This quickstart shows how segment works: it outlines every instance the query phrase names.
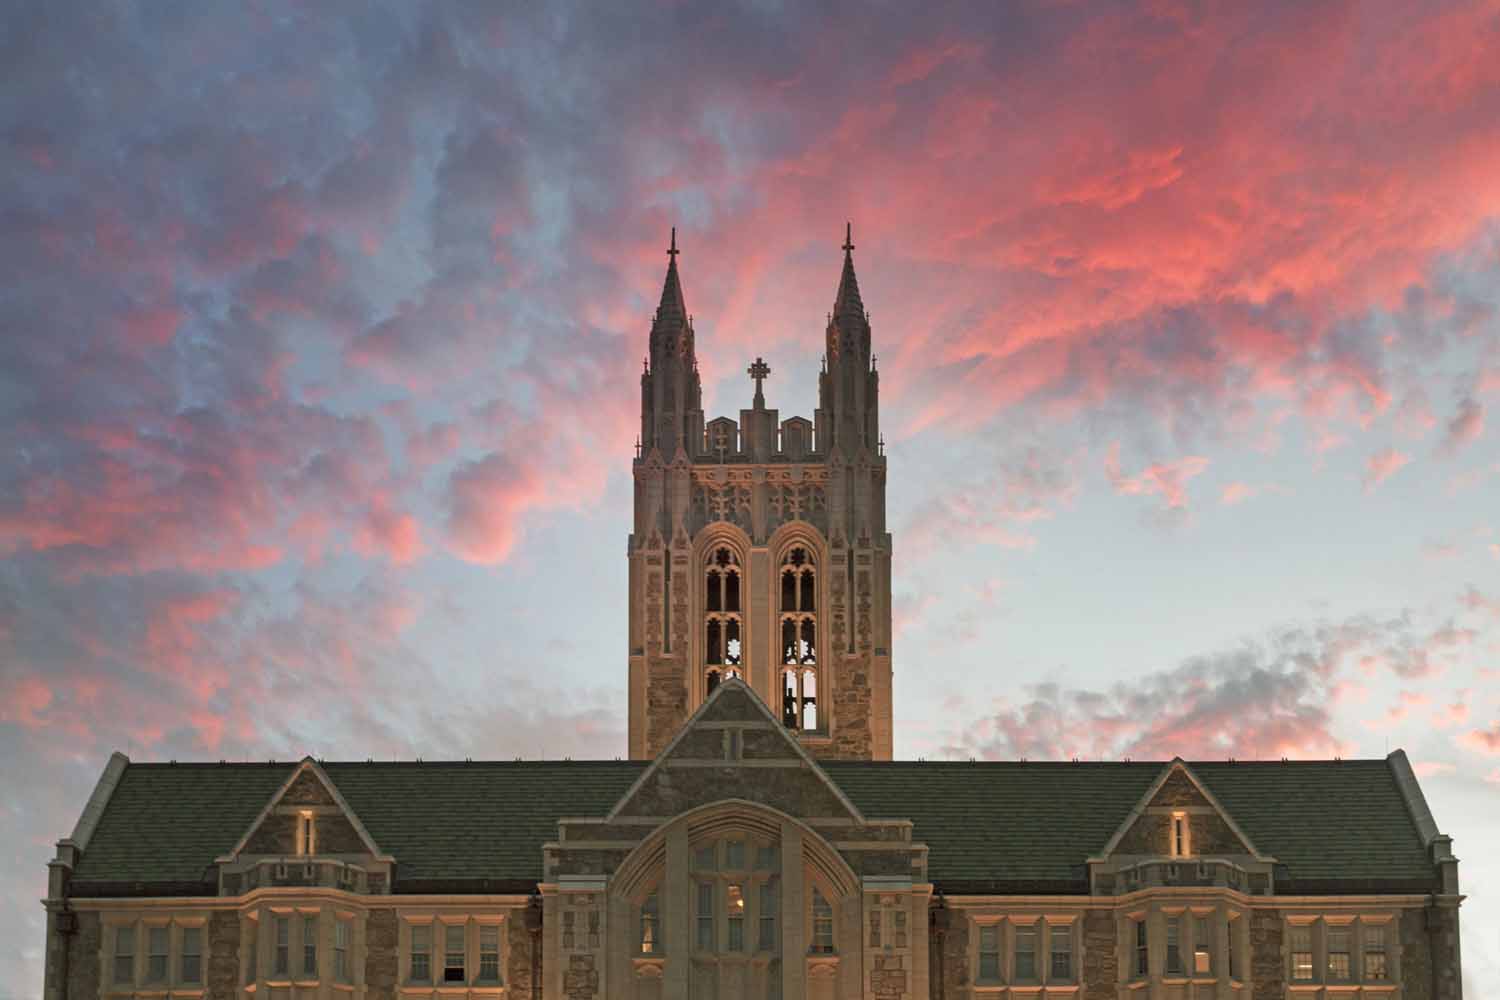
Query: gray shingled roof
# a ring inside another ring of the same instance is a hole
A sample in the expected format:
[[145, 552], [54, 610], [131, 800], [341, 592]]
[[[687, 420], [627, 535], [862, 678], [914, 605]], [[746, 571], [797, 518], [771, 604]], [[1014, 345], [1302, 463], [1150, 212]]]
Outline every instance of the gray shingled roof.
[[[913, 820], [915, 839], [928, 844], [930, 877], [947, 891], [1079, 891], [1085, 884], [1083, 861], [1098, 853], [1164, 767], [1162, 763], [829, 762], [825, 770], [869, 818]], [[541, 843], [555, 839], [559, 818], [604, 815], [640, 774], [644, 762], [327, 763], [324, 769], [381, 848], [398, 859], [396, 890], [483, 888], [513, 891], [541, 876]], [[1261, 851], [1279, 859], [1278, 884], [1308, 891], [1367, 891], [1430, 886], [1435, 875], [1387, 761], [1202, 764], [1190, 765]], [[128, 766], [74, 875], [80, 894], [192, 892], [211, 886], [213, 858], [230, 851], [295, 766], [290, 764], [132, 764]]]

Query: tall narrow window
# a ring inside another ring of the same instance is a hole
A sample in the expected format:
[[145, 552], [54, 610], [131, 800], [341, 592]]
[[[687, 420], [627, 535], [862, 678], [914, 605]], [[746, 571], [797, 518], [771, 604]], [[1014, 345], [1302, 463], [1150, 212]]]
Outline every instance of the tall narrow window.
[[1351, 947], [1352, 929], [1347, 926], [1331, 926], [1327, 930], [1328, 979], [1334, 981], [1347, 981], [1351, 979], [1352, 962], [1351, 957]]
[[339, 918], [334, 925], [334, 977], [338, 982], [345, 983], [350, 982], [349, 953], [351, 934], [351, 920]]
[[744, 951], [744, 943], [745, 900], [741, 884], [730, 883], [726, 888], [727, 926], [728, 936], [727, 949], [732, 952]]
[[273, 966], [274, 974], [284, 977], [290, 975], [290, 919], [285, 916], [274, 916], [274, 947]]
[[818, 731], [820, 727], [817, 706], [817, 656], [818, 634], [816, 607], [816, 570], [808, 550], [798, 547], [788, 551], [781, 565], [781, 602], [780, 611], [783, 676], [783, 722], [791, 730]]
[[596, 909], [590, 909], [587, 914], [587, 940], [589, 949], [598, 949], [601, 945], [601, 912]]
[[431, 966], [432, 928], [430, 924], [414, 924], [411, 928], [411, 951], [409, 971], [409, 980], [415, 983], [428, 983], [431, 979]]
[[760, 884], [759, 905], [759, 934], [758, 951], [773, 952], [777, 949], [776, 938], [776, 927], [778, 907], [777, 892], [777, 883], [773, 878]]
[[1018, 925], [1015, 929], [1015, 979], [1019, 982], [1035, 981], [1037, 977], [1036, 952], [1036, 929], [1034, 925]]
[[499, 924], [480, 924], [479, 929], [479, 966], [478, 979], [483, 982], [491, 983], [500, 982], [500, 961]]
[[812, 951], [819, 954], [830, 954], [834, 952], [833, 913], [832, 906], [815, 885], [812, 894], [812, 916], [813, 920]]
[[180, 979], [185, 984], [197, 984], [202, 982], [202, 930], [198, 927], [185, 927], [182, 932], [182, 942]]
[[1364, 976], [1366, 980], [1382, 981], [1388, 978], [1386, 951], [1386, 926], [1382, 924], [1363, 924], [1364, 950]]
[[697, 933], [697, 949], [701, 951], [714, 951], [714, 908], [713, 904], [714, 884], [710, 882], [699, 882], [696, 889], [697, 901], [696, 923]]
[[317, 938], [318, 930], [318, 921], [316, 915], [304, 915], [302, 919], [303, 961], [303, 976], [308, 977], [316, 977], [318, 973], [318, 942]]
[[741, 569], [733, 552], [727, 547], [718, 547], [710, 553], [704, 572], [704, 643], [705, 693], [712, 693], [727, 677], [741, 677], [742, 652]]
[[444, 926], [444, 965], [443, 982], [448, 983], [462, 983], [466, 981], [465, 928], [464, 924], [449, 924]]
[[1143, 919], [1135, 921], [1135, 976], [1140, 977], [1146, 977], [1149, 973], [1149, 956], [1147, 921]]
[[1194, 948], [1194, 974], [1200, 976], [1213, 975], [1212, 953], [1206, 936], [1210, 931], [1206, 924], [1201, 921], [1196, 925], [1197, 935]]
[[1183, 969], [1181, 947], [1181, 917], [1173, 916], [1167, 919], [1166, 926], [1166, 952], [1165, 975], [1182, 975]]
[[1313, 980], [1313, 970], [1312, 927], [1308, 924], [1299, 924], [1291, 927], [1291, 948], [1292, 980], [1306, 982]]
[[871, 908], [869, 915], [869, 933], [868, 946], [872, 949], [880, 949], [882, 942], [882, 911], [878, 908]]
[[1049, 979], [1054, 982], [1065, 982], [1073, 978], [1072, 950], [1072, 935], [1070, 927], [1052, 925], [1049, 929], [1050, 951], [1050, 968]]
[[1181, 858], [1190, 857], [1189, 830], [1188, 819], [1185, 813], [1177, 812], [1172, 814], [1170, 826], [1171, 836], [1171, 856]]
[[1229, 937], [1226, 957], [1227, 975], [1232, 981], [1239, 978], [1236, 940], [1238, 935], [1238, 925], [1231, 920], [1229, 928]]
[[308, 856], [316, 853], [316, 832], [315, 819], [313, 813], [309, 811], [303, 811], [297, 815], [296, 854], [303, 856]]
[[660, 937], [658, 898], [656, 893], [651, 893], [642, 905], [641, 916], [640, 941], [640, 953], [644, 955], [654, 955], [659, 953], [660, 949], [659, 941]]
[[566, 951], [576, 950], [576, 913], [572, 910], [564, 910], [562, 914], [562, 948]]
[[907, 914], [905, 909], [897, 908], [891, 914], [892, 936], [892, 947], [899, 949], [907, 948]]
[[984, 924], [979, 927], [979, 962], [978, 977], [981, 982], [998, 982], [1000, 978], [1000, 926], [996, 924]]
[[134, 969], [136, 929], [134, 924], [116, 926], [115, 933], [115, 947], [113, 963], [113, 980], [115, 984], [130, 984], [134, 982]]
[[251, 919], [248, 923], [248, 940], [246, 944], [246, 956], [244, 964], [245, 978], [245, 984], [252, 984], [257, 977], [259, 959], [258, 946], [258, 933], [259, 921]]
[[165, 926], [149, 926], [148, 931], [148, 949], [146, 979], [148, 983], [161, 983], [166, 981], [169, 965], [169, 928]]

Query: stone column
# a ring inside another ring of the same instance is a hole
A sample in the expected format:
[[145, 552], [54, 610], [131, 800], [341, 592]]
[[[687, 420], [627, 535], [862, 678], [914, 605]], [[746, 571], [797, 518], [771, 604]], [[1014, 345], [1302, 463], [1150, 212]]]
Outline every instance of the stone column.
[[1212, 919], [1215, 960], [1217, 964], [1214, 969], [1217, 980], [1215, 993], [1217, 1000], [1229, 1000], [1232, 996], [1229, 977], [1230, 953], [1233, 943], [1231, 939], [1227, 909], [1222, 903], [1215, 907]]
[[691, 961], [691, 934], [693, 884], [690, 875], [690, 854], [687, 825], [680, 823], [667, 833], [665, 867], [661, 887], [660, 908], [666, 959], [662, 987], [662, 1000], [688, 1000], [689, 976]]
[[782, 895], [781, 911], [782, 923], [783, 989], [782, 996], [788, 1000], [805, 997], [808, 943], [807, 936], [809, 930], [805, 925], [806, 904], [803, 877], [803, 859], [802, 830], [794, 824], [783, 821], [781, 832]]

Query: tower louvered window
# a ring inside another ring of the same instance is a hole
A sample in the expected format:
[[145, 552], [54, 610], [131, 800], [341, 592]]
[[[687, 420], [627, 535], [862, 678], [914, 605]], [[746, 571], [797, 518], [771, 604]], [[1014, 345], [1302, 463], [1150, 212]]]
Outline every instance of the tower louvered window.
[[735, 554], [728, 547], [718, 547], [711, 553], [705, 570], [704, 627], [705, 693], [712, 693], [725, 677], [742, 677], [742, 571]]
[[783, 674], [783, 722], [790, 730], [819, 731], [817, 656], [818, 632], [816, 586], [816, 569], [810, 554], [805, 548], [798, 547], [788, 550], [780, 568], [780, 619]]

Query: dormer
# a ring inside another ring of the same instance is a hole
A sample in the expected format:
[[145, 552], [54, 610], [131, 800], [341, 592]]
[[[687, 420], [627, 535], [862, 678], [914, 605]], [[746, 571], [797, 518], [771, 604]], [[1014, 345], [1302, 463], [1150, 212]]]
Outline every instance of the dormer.
[[708, 422], [706, 426], [705, 443], [705, 455], [712, 460], [736, 457], [741, 451], [739, 428], [735, 420], [728, 417], [719, 417]]
[[795, 462], [805, 459], [813, 451], [813, 423], [804, 417], [790, 417], [781, 423], [780, 450], [787, 460]]

